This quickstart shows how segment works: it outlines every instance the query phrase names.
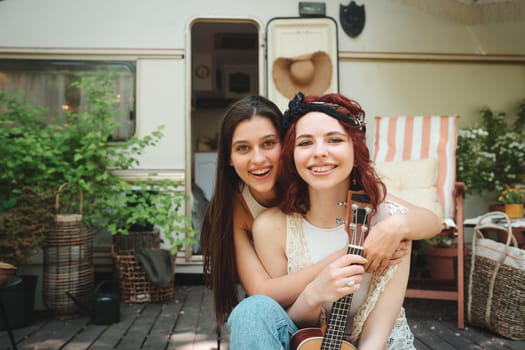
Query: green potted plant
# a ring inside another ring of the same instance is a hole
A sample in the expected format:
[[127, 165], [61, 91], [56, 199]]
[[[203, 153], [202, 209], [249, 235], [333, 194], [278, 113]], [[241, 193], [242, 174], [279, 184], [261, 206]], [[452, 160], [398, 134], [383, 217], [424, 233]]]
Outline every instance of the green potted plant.
[[181, 184], [165, 179], [154, 179], [155, 173], [151, 177], [144, 180], [129, 182], [122, 180], [117, 184], [111, 195], [105, 197], [105, 206], [110, 209], [98, 218], [99, 222], [106, 222], [105, 226], [111, 234], [127, 234], [135, 230], [150, 230], [152, 225], [162, 230], [162, 234], [165, 239], [165, 243], [169, 245], [172, 254], [176, 254], [183, 246], [195, 243], [194, 232], [188, 217], [184, 214], [183, 205], [188, 199], [182, 188]]

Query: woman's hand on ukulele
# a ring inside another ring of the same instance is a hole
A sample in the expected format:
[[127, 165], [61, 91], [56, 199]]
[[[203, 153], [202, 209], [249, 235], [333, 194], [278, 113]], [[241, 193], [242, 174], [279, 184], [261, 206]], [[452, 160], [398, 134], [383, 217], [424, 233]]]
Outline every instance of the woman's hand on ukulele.
[[365, 270], [363, 265], [367, 260], [358, 255], [346, 254], [333, 262], [321, 271], [311, 283], [307, 286], [305, 292], [309, 294], [308, 298], [310, 305], [319, 305], [325, 302], [333, 302], [348, 294], [353, 293], [359, 289], [362, 277]]

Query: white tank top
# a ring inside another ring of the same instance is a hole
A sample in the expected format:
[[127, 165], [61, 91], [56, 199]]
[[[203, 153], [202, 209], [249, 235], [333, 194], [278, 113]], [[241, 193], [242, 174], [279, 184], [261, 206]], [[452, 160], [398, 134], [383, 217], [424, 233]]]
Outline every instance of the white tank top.
[[[308, 222], [305, 218], [301, 218], [301, 224], [306, 248], [309, 252], [312, 263], [316, 263], [332, 253], [346, 246], [348, 242], [348, 236], [343, 224], [333, 228], [322, 228], [315, 226]], [[353, 295], [349, 315], [353, 317], [356, 313], [359, 307], [365, 302], [370, 284], [371, 275], [368, 273], [364, 273], [360, 289]], [[333, 303], [324, 303], [324, 308], [329, 314]], [[347, 328], [351, 326], [351, 322], [352, 318], [350, 318], [350, 323]]]

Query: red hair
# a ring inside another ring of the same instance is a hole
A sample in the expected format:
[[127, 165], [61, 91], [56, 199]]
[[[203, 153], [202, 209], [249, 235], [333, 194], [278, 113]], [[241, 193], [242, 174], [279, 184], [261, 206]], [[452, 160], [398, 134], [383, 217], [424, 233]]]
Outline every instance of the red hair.
[[[300, 117], [294, 120], [285, 134], [283, 144], [279, 165], [278, 184], [278, 192], [281, 197], [279, 207], [285, 213], [289, 213], [296, 212], [304, 214], [309, 210], [310, 206], [307, 185], [299, 175], [295, 167], [294, 158], [294, 151], [296, 132], [296, 125]], [[339, 119], [337, 119], [352, 140], [354, 148], [354, 169], [357, 168], [358, 174], [357, 178], [364, 190], [370, 197], [372, 206], [376, 208], [379, 203], [384, 200], [386, 193], [386, 188], [379, 178], [372, 165], [370, 158], [370, 152], [366, 144], [365, 131], [364, 127], [357, 126]], [[358, 102], [339, 94], [327, 94], [320, 97], [312, 96], [306, 96], [303, 103], [322, 102], [338, 105], [345, 108], [355, 117], [359, 117], [364, 120], [365, 114]]]

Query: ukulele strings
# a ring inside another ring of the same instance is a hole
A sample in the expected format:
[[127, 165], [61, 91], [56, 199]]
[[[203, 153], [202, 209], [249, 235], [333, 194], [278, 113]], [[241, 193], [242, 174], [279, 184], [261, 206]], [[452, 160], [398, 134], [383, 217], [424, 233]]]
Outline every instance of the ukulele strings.
[[361, 208], [355, 203], [351, 203], [351, 209], [353, 214], [352, 217], [352, 221], [349, 226], [351, 233], [350, 246], [349, 253], [354, 254], [362, 254], [362, 248], [365, 237], [368, 230], [367, 224], [369, 215], [371, 211], [370, 207]]

